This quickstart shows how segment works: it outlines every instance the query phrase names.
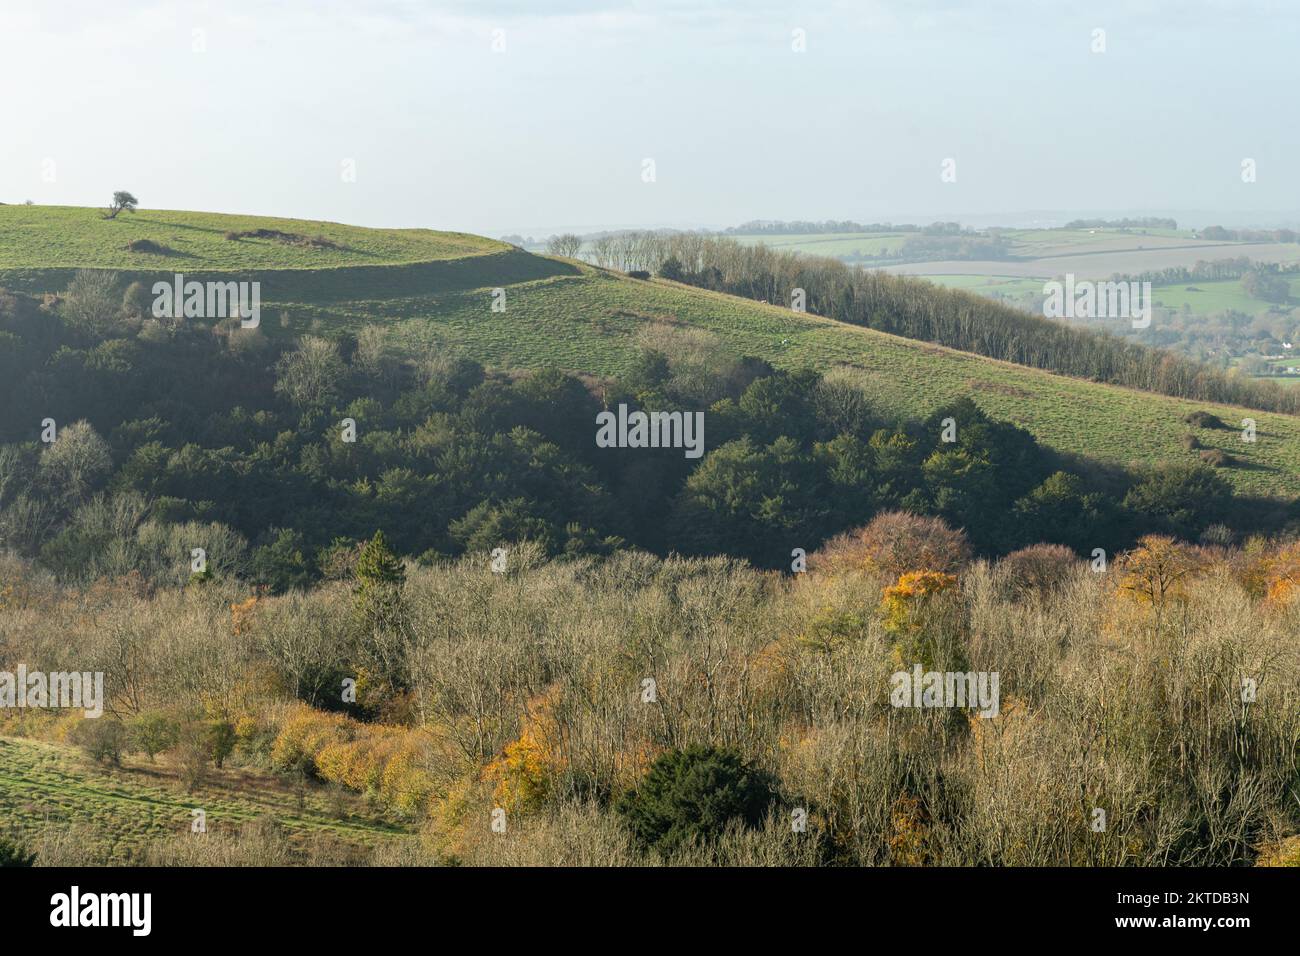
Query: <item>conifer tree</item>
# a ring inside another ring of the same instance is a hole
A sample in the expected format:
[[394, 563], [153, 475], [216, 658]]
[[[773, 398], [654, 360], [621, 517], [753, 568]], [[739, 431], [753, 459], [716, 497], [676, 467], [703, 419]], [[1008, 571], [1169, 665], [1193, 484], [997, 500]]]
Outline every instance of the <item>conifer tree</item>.
[[405, 571], [401, 561], [390, 548], [382, 531], [377, 531], [372, 539], [363, 546], [358, 556], [354, 573], [357, 607], [368, 628], [393, 628], [399, 621], [402, 608], [402, 591], [405, 581]]

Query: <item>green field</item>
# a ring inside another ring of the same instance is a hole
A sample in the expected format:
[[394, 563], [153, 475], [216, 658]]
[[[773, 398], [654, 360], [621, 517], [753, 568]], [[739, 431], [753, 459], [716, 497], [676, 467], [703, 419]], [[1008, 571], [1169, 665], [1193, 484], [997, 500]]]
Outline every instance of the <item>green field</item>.
[[1119, 244], [1123, 245], [1140, 246], [1178, 245], [1195, 241], [1193, 230], [1175, 230], [1158, 228], [1122, 230], [1101, 228], [1093, 229], [1081, 229], [1046, 228], [1042, 229], [1009, 229], [999, 230], [1000, 234], [1012, 243], [1013, 254], [1029, 256], [1042, 255], [1044, 250], [1062, 247], [1084, 248], [1091, 246]]
[[256, 820], [273, 820], [297, 839], [331, 839], [343, 845], [362, 846], [405, 831], [399, 827], [362, 816], [360, 800], [342, 795], [330, 803], [322, 789], [308, 790], [302, 805], [283, 781], [269, 775], [232, 770], [214, 771], [210, 782], [187, 794], [163, 759], [152, 765], [143, 758], [125, 758], [118, 769], [95, 764], [76, 750], [61, 745], [10, 737], [0, 737], [0, 830], [29, 839], [47, 825], [63, 826], [82, 825], [79, 832], [95, 834], [96, 843], [86, 847], [87, 859], [102, 862], [126, 863], [136, 859], [144, 846], [152, 841], [190, 834], [193, 807], [205, 810], [207, 833], [192, 838], [214, 837]]
[[[1199, 281], [1183, 284], [1154, 286], [1152, 291], [1156, 306], [1181, 309], [1185, 306], [1195, 313], [1208, 314], [1231, 309], [1251, 315], [1259, 315], [1281, 307], [1249, 296], [1242, 287], [1239, 279], [1214, 281]], [[1300, 300], [1300, 277], [1290, 279], [1290, 294], [1293, 301]]]
[[[992, 415], [1022, 425], [1056, 450], [1124, 465], [1197, 459], [1181, 445], [1188, 428], [1180, 419], [1190, 411], [1207, 408], [1235, 427], [1247, 416], [1257, 421], [1257, 443], [1243, 443], [1236, 431], [1200, 431], [1203, 445], [1225, 449], [1242, 463], [1222, 472], [1241, 493], [1300, 496], [1300, 418], [1190, 401], [1065, 377], [662, 280], [642, 281], [590, 267], [513, 250], [420, 263], [285, 271], [278, 261], [264, 271], [242, 267], [235, 274], [263, 280], [263, 330], [271, 336], [294, 336], [311, 331], [327, 334], [383, 323], [412, 351], [452, 347], [489, 365], [504, 368], [554, 367], [604, 377], [626, 371], [637, 352], [636, 335], [649, 325], [685, 325], [710, 331], [738, 353], [763, 357], [781, 367], [811, 366], [853, 378], [884, 413], [916, 419], [957, 396], [968, 395]], [[5, 247], [0, 260], [25, 263], [19, 270], [0, 269], [0, 284], [43, 292], [65, 288], [70, 270], [30, 268], [31, 254]], [[460, 241], [489, 252], [500, 244], [421, 231], [441, 251]], [[194, 274], [228, 269], [221, 260], [194, 259]], [[44, 233], [62, 234], [68, 212], [47, 220]], [[492, 288], [505, 288], [506, 312], [492, 312]], [[79, 265], [116, 266], [115, 253], [101, 258], [89, 254]], [[150, 281], [167, 278], [169, 271], [133, 271], [130, 276]], [[367, 230], [353, 229], [353, 243], [363, 245]], [[37, 231], [36, 240], [50, 246], [60, 242]], [[169, 218], [182, 223], [189, 214], [169, 213]]]
[[961, 289], [985, 295], [998, 295], [1014, 297], [1029, 294], [1041, 297], [1045, 280], [1012, 276], [949, 274], [947, 275], [926, 275], [926, 280], [946, 287]]
[[[1198, 281], [1168, 285], [1153, 285], [1152, 292], [1155, 306], [1180, 310], [1185, 307], [1196, 314], [1211, 314], [1231, 309], [1250, 315], [1261, 315], [1281, 307], [1251, 297], [1243, 290], [1239, 278], [1213, 281]], [[954, 274], [926, 275], [927, 280], [947, 287], [963, 289], [985, 295], [998, 295], [1013, 297], [1028, 295], [1041, 296], [1045, 279], [1011, 276]], [[1300, 275], [1290, 280], [1292, 298], [1300, 301]]]

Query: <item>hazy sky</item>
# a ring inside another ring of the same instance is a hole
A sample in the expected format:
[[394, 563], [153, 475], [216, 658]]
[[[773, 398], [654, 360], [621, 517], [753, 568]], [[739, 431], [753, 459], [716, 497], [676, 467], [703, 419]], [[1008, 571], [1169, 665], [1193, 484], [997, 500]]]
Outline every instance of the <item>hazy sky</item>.
[[[755, 218], [874, 220], [1051, 210], [1092, 211], [1241, 210], [1263, 221], [1297, 216], [1300, 139], [1297, 105], [1300, 3], [1266, 0], [981, 0], [853, 0], [846, 2], [567, 0], [239, 0], [187, 3], [86, 0], [0, 0], [0, 201], [103, 205], [115, 188], [130, 189], [145, 207], [244, 212], [497, 234], [617, 226], [724, 226]], [[1242, 160], [1255, 160], [1256, 182], [1242, 182]], [[942, 182], [942, 163], [955, 159], [956, 182]], [[343, 182], [343, 161], [355, 161], [355, 182]], [[1097, 28], [1104, 30], [1105, 52], [1093, 52]], [[642, 179], [646, 159], [654, 160], [654, 183]]]

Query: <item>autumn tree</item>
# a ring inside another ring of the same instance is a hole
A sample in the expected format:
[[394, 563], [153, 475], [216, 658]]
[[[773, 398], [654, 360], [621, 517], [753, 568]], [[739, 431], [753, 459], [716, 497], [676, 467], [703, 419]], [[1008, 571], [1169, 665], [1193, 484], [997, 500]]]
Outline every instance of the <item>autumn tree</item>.
[[1138, 540], [1137, 547], [1123, 555], [1120, 565], [1121, 577], [1120, 586], [1141, 601], [1152, 604], [1160, 611], [1172, 600], [1186, 596], [1185, 588], [1187, 581], [1204, 567], [1204, 562], [1193, 548], [1170, 537], [1161, 535], [1147, 535]]
[[941, 518], [916, 515], [901, 511], [880, 513], [865, 526], [832, 539], [809, 561], [812, 569], [841, 570], [855, 569], [879, 571], [896, 578], [909, 571], [920, 569], [955, 574], [970, 558], [970, 547], [964, 532], [950, 528]]

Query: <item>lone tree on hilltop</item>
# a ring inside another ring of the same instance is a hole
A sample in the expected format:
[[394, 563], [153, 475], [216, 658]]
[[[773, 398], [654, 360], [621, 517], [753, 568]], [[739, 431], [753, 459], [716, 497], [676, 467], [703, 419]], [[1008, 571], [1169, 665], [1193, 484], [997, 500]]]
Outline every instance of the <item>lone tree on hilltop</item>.
[[123, 211], [134, 212], [138, 205], [138, 199], [128, 191], [115, 191], [109, 208], [105, 214], [106, 219], [115, 219], [119, 213]]

